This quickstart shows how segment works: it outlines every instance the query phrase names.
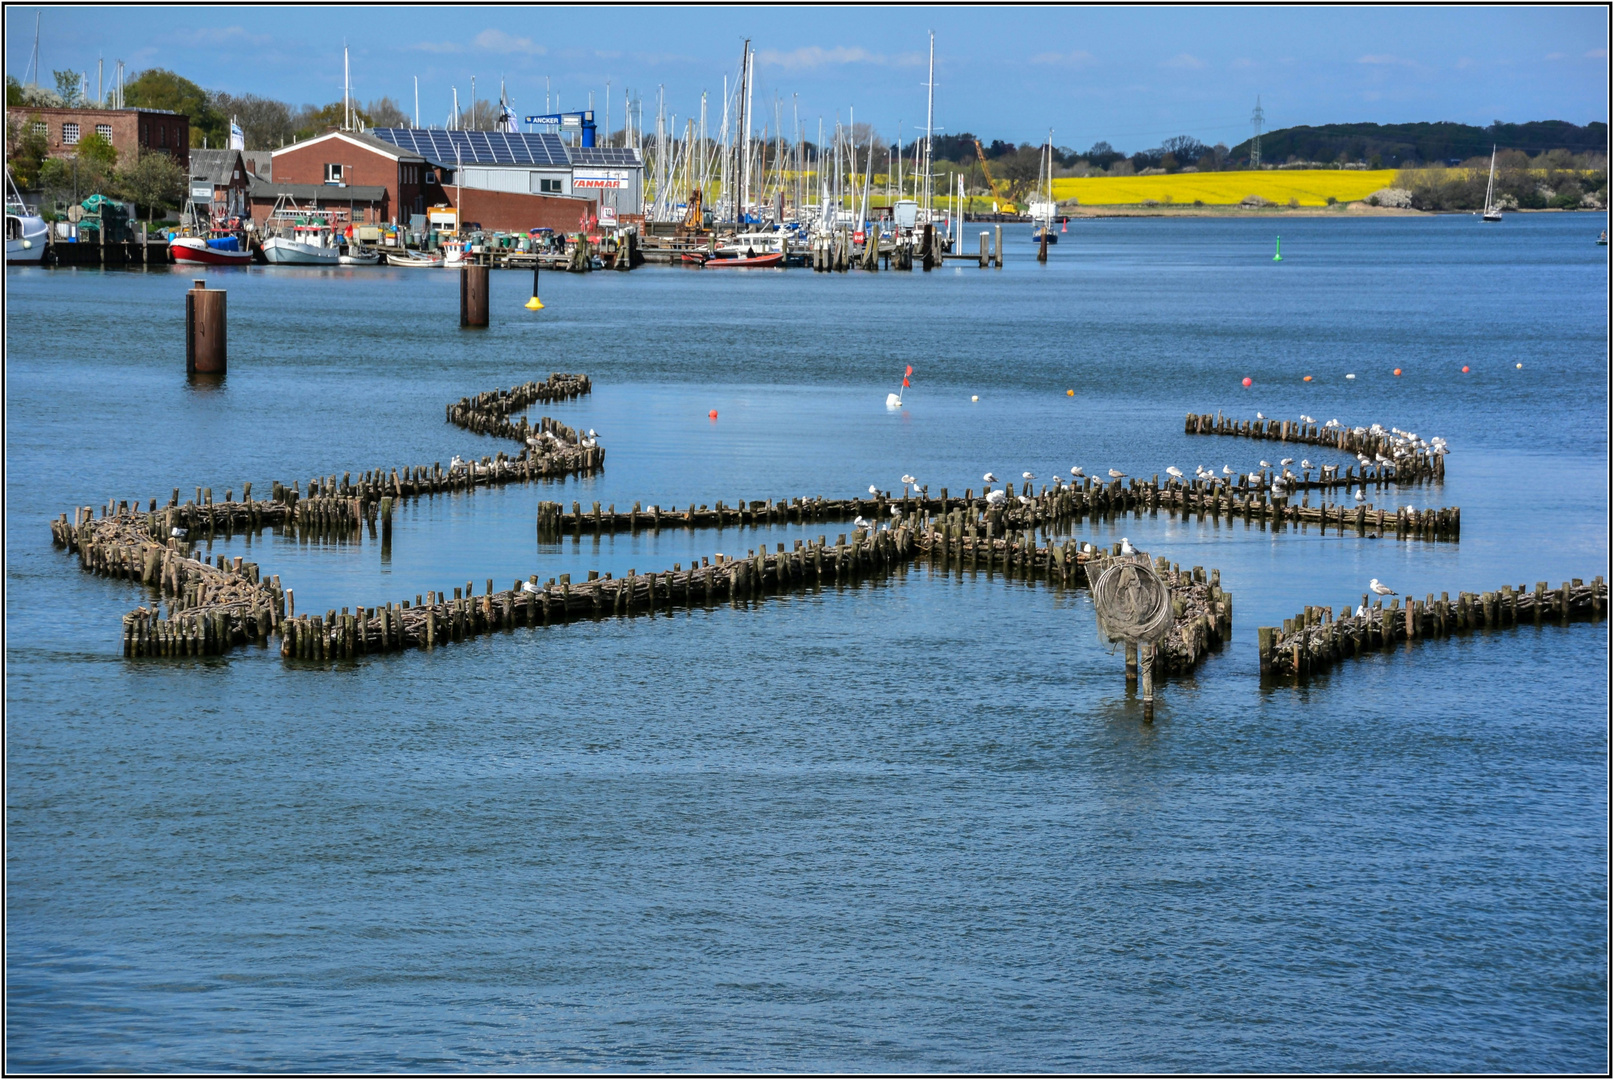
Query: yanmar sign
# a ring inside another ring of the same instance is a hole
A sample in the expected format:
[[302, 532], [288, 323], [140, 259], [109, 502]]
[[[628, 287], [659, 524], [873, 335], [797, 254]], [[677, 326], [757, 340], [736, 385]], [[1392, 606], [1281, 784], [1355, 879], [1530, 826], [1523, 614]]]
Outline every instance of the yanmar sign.
[[626, 189], [629, 184], [629, 171], [618, 169], [596, 169], [585, 172], [574, 171], [572, 185], [574, 189]]

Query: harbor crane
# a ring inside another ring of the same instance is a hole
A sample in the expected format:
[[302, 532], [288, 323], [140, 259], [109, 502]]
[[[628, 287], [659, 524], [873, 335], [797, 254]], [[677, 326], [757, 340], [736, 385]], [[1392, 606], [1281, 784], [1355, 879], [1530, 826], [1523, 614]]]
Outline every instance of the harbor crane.
[[1013, 213], [1017, 211], [1009, 196], [1006, 184], [1001, 190], [998, 183], [993, 177], [988, 166], [986, 157], [979, 139], [973, 139], [975, 147], [986, 180], [995, 197], [998, 199], [999, 207], [1002, 212]]

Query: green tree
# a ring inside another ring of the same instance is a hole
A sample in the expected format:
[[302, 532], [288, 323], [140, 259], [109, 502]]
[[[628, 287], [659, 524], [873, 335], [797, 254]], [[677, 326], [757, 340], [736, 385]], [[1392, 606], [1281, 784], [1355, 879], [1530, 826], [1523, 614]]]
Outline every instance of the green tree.
[[367, 126], [380, 127], [399, 127], [406, 126], [409, 120], [399, 105], [388, 96], [384, 96], [378, 99], [370, 101], [364, 110], [368, 116]]
[[35, 130], [34, 123], [39, 119], [35, 114], [19, 124], [8, 122], [6, 143], [7, 151], [7, 165], [19, 187], [29, 189], [37, 185], [41, 168], [48, 156], [48, 141], [44, 134]]
[[7, 74], [6, 79], [6, 101], [7, 107], [17, 107], [24, 104], [23, 88], [19, 80], [13, 75]]
[[146, 70], [125, 84], [125, 100], [127, 105], [138, 108], [163, 109], [182, 114], [189, 118], [190, 145], [199, 148], [206, 137], [209, 146], [220, 147], [227, 146], [228, 122], [213, 105], [207, 92], [193, 82], [166, 69], [155, 68]]
[[[306, 105], [296, 120], [297, 128], [293, 137], [296, 142], [317, 136], [341, 127], [344, 121], [344, 106], [340, 100], [319, 109]], [[348, 108], [357, 123], [361, 123], [366, 126], [373, 126], [370, 115], [358, 108], [356, 104], [351, 104]]]
[[53, 72], [57, 92], [67, 107], [82, 107], [85, 103], [81, 93], [82, 77], [81, 73], [73, 70], [58, 70]]
[[186, 184], [186, 172], [166, 153], [158, 149], [141, 153], [137, 160], [119, 176], [122, 193], [147, 211], [148, 220], [155, 220], [156, 211], [178, 206], [184, 195]]

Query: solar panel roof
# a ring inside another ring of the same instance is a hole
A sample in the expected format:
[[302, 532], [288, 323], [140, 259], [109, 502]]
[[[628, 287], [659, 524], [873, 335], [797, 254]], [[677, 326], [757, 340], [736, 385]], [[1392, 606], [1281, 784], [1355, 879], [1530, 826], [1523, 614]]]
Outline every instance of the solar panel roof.
[[566, 151], [573, 164], [591, 166], [614, 167], [625, 167], [638, 166], [640, 162], [637, 151], [632, 148], [616, 147], [565, 147]]
[[458, 164], [467, 165], [482, 164], [568, 167], [570, 163], [566, 148], [557, 135], [545, 133], [519, 133], [403, 128], [374, 128], [372, 135], [421, 156], [439, 167], [451, 168]]

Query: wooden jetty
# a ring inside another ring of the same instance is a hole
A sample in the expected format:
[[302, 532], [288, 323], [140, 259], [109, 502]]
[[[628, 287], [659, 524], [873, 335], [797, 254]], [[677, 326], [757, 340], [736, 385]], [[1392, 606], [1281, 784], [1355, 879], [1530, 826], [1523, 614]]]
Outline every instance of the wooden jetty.
[[1186, 414], [1185, 434], [1221, 435], [1313, 445], [1356, 455], [1388, 458], [1395, 462], [1391, 469], [1397, 483], [1444, 480], [1444, 454], [1434, 451], [1409, 452], [1392, 433], [1376, 434], [1367, 429], [1333, 428], [1289, 420], [1237, 421], [1218, 413]]
[[1302, 676], [1318, 672], [1342, 660], [1394, 646], [1397, 642], [1450, 636], [1459, 633], [1548, 621], [1562, 623], [1579, 618], [1599, 619], [1607, 614], [1608, 590], [1600, 575], [1587, 584], [1578, 578], [1550, 590], [1546, 581], [1537, 582], [1533, 592], [1505, 585], [1495, 591], [1480, 593], [1460, 592], [1455, 602], [1443, 591], [1438, 599], [1431, 593], [1423, 600], [1393, 598], [1388, 605], [1364, 596], [1355, 613], [1349, 604], [1341, 608], [1337, 618], [1330, 607], [1308, 607], [1280, 627], [1259, 627], [1257, 632], [1261, 674], [1268, 677]]
[[877, 522], [888, 520], [893, 510], [903, 515], [919, 510], [960, 529], [984, 531], [1031, 527], [1063, 527], [1081, 519], [1164, 511], [1186, 517], [1254, 520], [1271, 526], [1315, 525], [1320, 529], [1353, 530], [1357, 535], [1454, 542], [1460, 538], [1461, 508], [1377, 508], [1367, 504], [1310, 506], [1308, 492], [1379, 482], [1379, 473], [1368, 480], [1351, 472], [1301, 482], [1301, 503], [1270, 495], [1270, 490], [1241, 476], [1231, 481], [1160, 482], [1159, 478], [1100, 481], [1093, 478], [1034, 489], [1028, 480], [1018, 494], [1012, 484], [1004, 485], [1005, 498], [995, 505], [968, 489], [963, 498], [950, 497], [945, 487], [933, 498], [926, 487], [843, 499], [808, 497], [691, 504], [684, 510], [637, 503], [623, 513], [595, 502], [590, 510], [575, 501], [569, 514], [559, 502], [540, 502], [537, 513], [537, 532], [540, 539], [666, 528], [700, 528], [850, 520], [865, 515]]

